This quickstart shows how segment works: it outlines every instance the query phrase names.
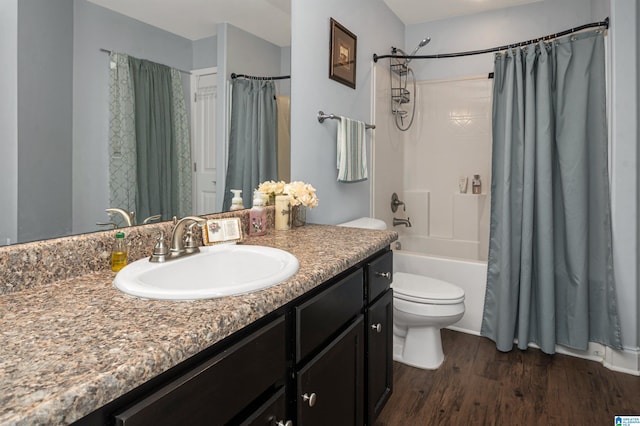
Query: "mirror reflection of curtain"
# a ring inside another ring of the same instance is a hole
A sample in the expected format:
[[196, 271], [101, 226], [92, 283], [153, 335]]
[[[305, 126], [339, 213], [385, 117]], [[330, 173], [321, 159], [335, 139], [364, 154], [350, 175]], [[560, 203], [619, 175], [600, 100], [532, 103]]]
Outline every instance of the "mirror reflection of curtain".
[[493, 147], [491, 224], [486, 297], [481, 334], [495, 340], [498, 350], [510, 352], [516, 338], [520, 349], [525, 349], [533, 341], [546, 353], [554, 353], [556, 344], [585, 351], [590, 341], [621, 349], [620, 325], [617, 312], [613, 265], [608, 165], [604, 38], [601, 31], [573, 35], [550, 42], [514, 49], [496, 56], [493, 107]]
[[232, 94], [228, 162], [223, 206], [223, 210], [229, 210], [231, 203], [231, 189], [241, 189], [245, 208], [250, 207], [254, 191], [262, 181], [269, 180], [278, 180], [278, 140], [277, 109], [275, 95], [275, 84], [271, 81], [235, 79], [232, 84]]
[[191, 155], [189, 127], [181, 79], [179, 71], [160, 64], [112, 53], [112, 59], [116, 65], [112, 65], [110, 86], [111, 94], [110, 148], [112, 153], [110, 164], [110, 206], [135, 212], [139, 223], [147, 217], [160, 214], [163, 220], [168, 220], [175, 215], [182, 217], [188, 215], [191, 209]]
[[[110, 55], [110, 79], [109, 86], [110, 94], [109, 153], [109, 169], [110, 207], [122, 208], [129, 212], [136, 212], [136, 159], [135, 122], [133, 90], [127, 55], [113, 52]], [[111, 218], [119, 227], [125, 226], [124, 220], [118, 215]]]

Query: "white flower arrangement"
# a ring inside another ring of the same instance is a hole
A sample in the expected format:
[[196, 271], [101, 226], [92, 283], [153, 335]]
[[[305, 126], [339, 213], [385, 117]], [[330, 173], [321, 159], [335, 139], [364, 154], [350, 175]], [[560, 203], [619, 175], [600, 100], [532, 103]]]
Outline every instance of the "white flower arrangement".
[[288, 183], [281, 181], [277, 182], [273, 181], [265, 181], [259, 185], [258, 190], [272, 197], [285, 194], [291, 196], [291, 205], [293, 206], [302, 205], [312, 209], [318, 205], [318, 199], [316, 195], [316, 190], [312, 185], [299, 181], [295, 181]]

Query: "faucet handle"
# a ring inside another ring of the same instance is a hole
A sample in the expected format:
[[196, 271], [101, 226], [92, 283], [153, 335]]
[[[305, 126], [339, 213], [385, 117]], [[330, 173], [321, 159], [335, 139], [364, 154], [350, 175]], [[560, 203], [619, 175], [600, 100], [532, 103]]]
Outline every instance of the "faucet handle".
[[187, 230], [185, 237], [184, 248], [186, 253], [196, 253], [200, 251], [198, 246], [195, 241], [193, 237], [193, 227], [196, 226], [200, 228], [204, 226], [204, 222], [195, 222], [188, 225]]
[[165, 243], [164, 235], [164, 231], [160, 231], [157, 238], [157, 242], [154, 248], [153, 253], [149, 261], [155, 263], [160, 263], [166, 261], [166, 257], [169, 253], [169, 249]]

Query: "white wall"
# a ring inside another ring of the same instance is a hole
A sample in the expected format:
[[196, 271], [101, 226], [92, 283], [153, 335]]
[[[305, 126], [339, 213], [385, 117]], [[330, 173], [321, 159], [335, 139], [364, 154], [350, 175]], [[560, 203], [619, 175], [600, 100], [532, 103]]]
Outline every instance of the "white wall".
[[[388, 51], [391, 45], [403, 45], [403, 25], [381, 0], [354, 0], [348, 1], [330, 0], [319, 2], [304, 0], [292, 0], [292, 100], [291, 133], [292, 147], [291, 160], [292, 166], [291, 175], [293, 180], [301, 180], [312, 184], [316, 189], [320, 201], [319, 206], [308, 213], [307, 221], [318, 223], [338, 223], [352, 218], [370, 215], [370, 181], [346, 184], [337, 182], [336, 157], [336, 120], [328, 120], [321, 124], [317, 121], [318, 110], [345, 116], [372, 123], [372, 56], [374, 52]], [[330, 17], [335, 19], [358, 37], [357, 52], [356, 90], [328, 78], [330, 33]], [[372, 150], [368, 142], [368, 154]]]
[[17, 18], [17, 0], [8, 0], [0, 2], [0, 55], [3, 59], [3, 70], [0, 74], [0, 122], [0, 170], [3, 170], [2, 176], [7, 176], [0, 179], [0, 204], [2, 208], [2, 213], [0, 217], [0, 246], [17, 241], [17, 166], [18, 162], [17, 107]]

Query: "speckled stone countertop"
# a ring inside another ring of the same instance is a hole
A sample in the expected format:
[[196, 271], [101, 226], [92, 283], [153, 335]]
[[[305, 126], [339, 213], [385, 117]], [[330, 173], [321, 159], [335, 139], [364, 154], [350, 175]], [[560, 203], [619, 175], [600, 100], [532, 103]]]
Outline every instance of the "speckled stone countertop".
[[368, 257], [397, 239], [397, 233], [389, 231], [378, 231], [317, 225], [307, 225], [290, 231], [270, 231], [266, 236], [247, 239], [245, 243], [275, 247], [291, 252], [300, 260], [300, 269], [294, 277], [272, 288], [243, 295], [216, 299], [180, 302], [144, 300], [128, 296], [114, 288], [112, 284], [115, 272], [100, 271], [0, 295], [0, 424], [65, 424], [75, 421], [303, 294], [309, 290]]

